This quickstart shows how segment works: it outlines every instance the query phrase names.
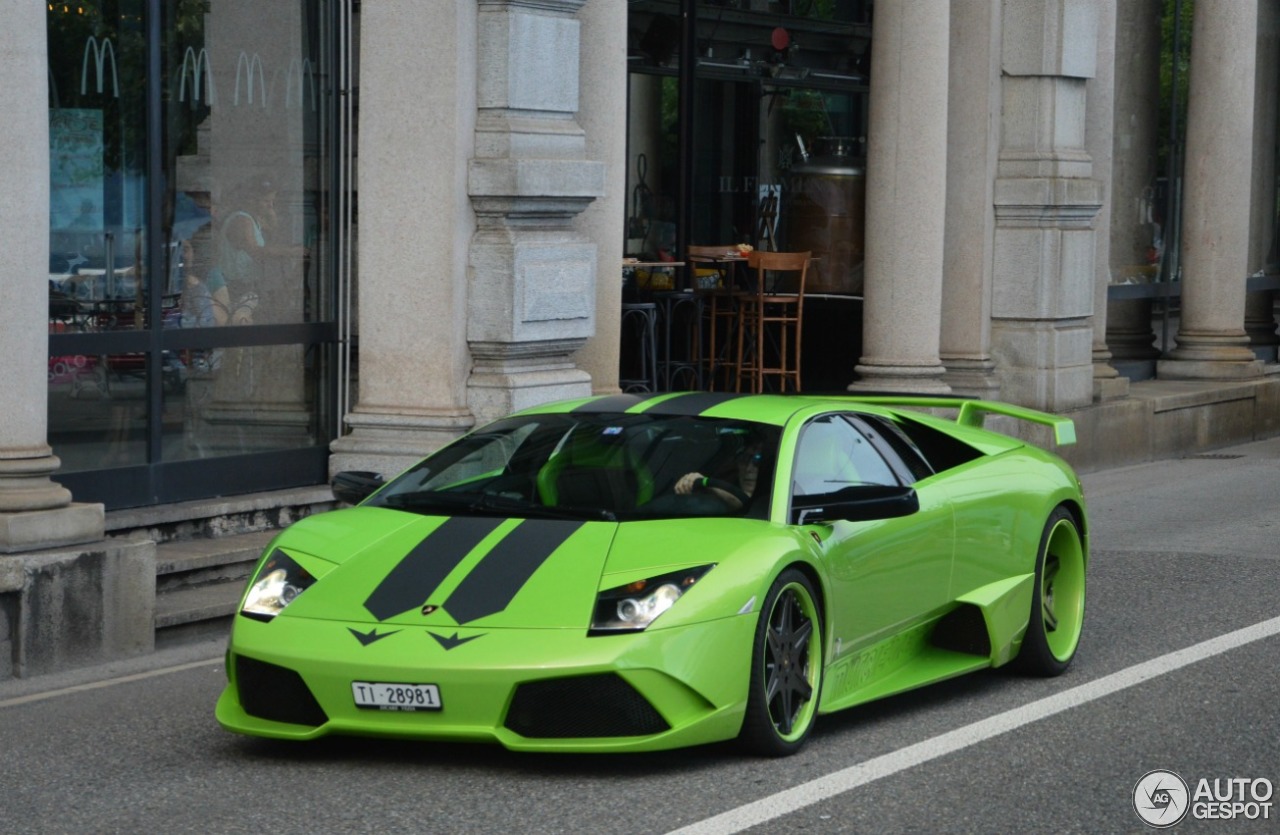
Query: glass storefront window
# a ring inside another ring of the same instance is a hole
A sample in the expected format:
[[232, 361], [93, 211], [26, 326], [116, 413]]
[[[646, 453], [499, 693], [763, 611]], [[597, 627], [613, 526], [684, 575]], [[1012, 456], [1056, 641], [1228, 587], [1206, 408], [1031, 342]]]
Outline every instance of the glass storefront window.
[[850, 294], [860, 292], [862, 219], [871, 4], [862, 0], [791, 0], [748, 4], [718, 0], [638, 0], [629, 6], [632, 37], [629, 51], [630, 79], [627, 252], [646, 258], [678, 258], [684, 246], [747, 243], [770, 249], [807, 248], [820, 255], [815, 287], [825, 291]]
[[[629, 54], [626, 253], [642, 261], [687, 259], [688, 247], [748, 245], [767, 250], [809, 250], [815, 255], [806, 283], [805, 378], [805, 388], [838, 388], [848, 383], [840, 358], [860, 356], [860, 308], [864, 245], [865, 163], [868, 112], [872, 2], [861, 0], [629, 0]], [[723, 271], [635, 270], [635, 285], [624, 284], [624, 298], [650, 291], [715, 287], [726, 279]], [[667, 385], [723, 386], [714, 374], [691, 382], [681, 374]], [[732, 347], [707, 345], [698, 347], [699, 356], [731, 356]], [[689, 357], [666, 360], [682, 369]]]
[[[89, 501], [111, 481], [112, 468], [146, 468], [149, 500], [157, 499], [158, 469], [175, 462], [209, 461], [265, 452], [304, 451], [314, 461], [324, 457], [334, 421], [331, 372], [336, 315], [329, 221], [333, 190], [333, 10], [329, 0], [98, 0], [74, 5], [49, 4], [51, 207], [49, 277], [50, 307], [49, 435], [66, 473], [104, 473], [72, 488]], [[239, 491], [272, 487], [243, 467]]]
[[[144, 346], [150, 274], [147, 262], [148, 177], [147, 140], [146, 4], [141, 0], [112, 3], [52, 4], [48, 7], [50, 83], [50, 242], [49, 273], [50, 315], [49, 404], [50, 435], [66, 468], [138, 465], [146, 461], [148, 356]], [[119, 334], [115, 345], [76, 345], [61, 336]]]
[[49, 6], [50, 71], [50, 292], [75, 299], [98, 300], [124, 298], [140, 289], [138, 266], [146, 217], [145, 68], [140, 62], [143, 34], [141, 1], [118, 4], [114, 15], [95, 7], [53, 5]]
[[628, 178], [629, 201], [625, 235], [627, 254], [646, 256], [645, 260], [676, 259], [677, 210], [679, 195], [679, 125], [677, 80], [674, 76], [633, 72], [629, 77], [630, 144]]

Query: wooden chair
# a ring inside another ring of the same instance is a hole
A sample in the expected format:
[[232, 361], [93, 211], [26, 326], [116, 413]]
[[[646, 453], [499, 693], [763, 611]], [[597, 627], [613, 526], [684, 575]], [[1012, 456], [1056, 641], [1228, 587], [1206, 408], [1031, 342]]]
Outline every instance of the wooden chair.
[[736, 391], [741, 391], [744, 377], [754, 394], [763, 392], [765, 377], [779, 377], [778, 391], [785, 390], [789, 380], [797, 393], [801, 390], [801, 347], [805, 282], [812, 252], [774, 252], [754, 251], [747, 255], [748, 268], [754, 272], [754, 290], [746, 295], [740, 307], [738, 331]]
[[[726, 380], [732, 380], [736, 374], [736, 365], [730, 349], [738, 319], [739, 300], [745, 295], [735, 287], [733, 279], [736, 264], [727, 258], [728, 254], [738, 252], [735, 244], [721, 245], [689, 245], [685, 260], [691, 264], [695, 294], [703, 300], [703, 319], [706, 325], [705, 355], [702, 359], [705, 364], [706, 373], [703, 379], [708, 390], [716, 390], [718, 367], [727, 367], [731, 370]], [[705, 279], [715, 279], [715, 286], [702, 286]]]

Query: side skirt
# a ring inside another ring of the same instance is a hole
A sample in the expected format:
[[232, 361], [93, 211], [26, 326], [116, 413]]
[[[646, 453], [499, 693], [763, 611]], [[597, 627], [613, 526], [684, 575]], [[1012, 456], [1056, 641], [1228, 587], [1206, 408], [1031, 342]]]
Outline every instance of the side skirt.
[[972, 591], [958, 598], [954, 607], [938, 617], [906, 629], [872, 645], [836, 660], [825, 671], [820, 713], [830, 713], [968, 673], [1005, 664], [1016, 655], [1027, 625], [1034, 575], [1019, 575]]

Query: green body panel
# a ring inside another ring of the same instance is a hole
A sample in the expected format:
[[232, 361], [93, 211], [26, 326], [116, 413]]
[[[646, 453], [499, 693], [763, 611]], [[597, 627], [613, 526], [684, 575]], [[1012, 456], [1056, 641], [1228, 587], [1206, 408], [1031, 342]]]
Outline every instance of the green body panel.
[[821, 705], [822, 713], [834, 712], [990, 666], [989, 660], [983, 657], [939, 648], [930, 644], [929, 639], [935, 622], [926, 622], [904, 629], [836, 660], [828, 666]]
[[[264, 556], [285, 553], [317, 580], [269, 622], [237, 615], [230, 640], [228, 684], [215, 710], [219, 722], [230, 731], [292, 740], [339, 734], [495, 742], [516, 750], [593, 751], [654, 750], [730, 739], [739, 733], [746, 704], [752, 641], [762, 603], [774, 580], [790, 566], [807, 573], [820, 601], [825, 669], [819, 711], [824, 714], [971, 671], [1010, 662], [1027, 629], [1038, 547], [1045, 519], [1064, 504], [1077, 516], [1087, 558], [1085, 507], [1078, 477], [1051, 453], [979, 427], [982, 414], [999, 414], [1052, 426], [1061, 444], [1073, 438], [1069, 421], [1029, 409], [961, 399], [674, 395], [612, 398], [626, 414], [642, 415], [698, 400], [699, 415], [751, 421], [780, 428], [770, 501], [758, 519], [738, 516], [571, 521], [513, 518], [467, 519], [362, 505], [302, 519], [274, 539]], [[970, 460], [915, 482], [919, 511], [896, 519], [789, 524], [795, 446], [809, 420], [843, 409], [922, 424], [946, 433], [981, 453]], [[504, 718], [520, 683], [602, 674], [620, 675], [671, 727], [660, 733], [621, 737], [526, 738], [505, 727]], [[248, 715], [237, 694], [236, 659], [241, 656], [296, 671], [329, 720], [316, 728]], [[711, 567], [642, 632], [591, 632], [598, 593], [705, 565]], [[401, 712], [356, 708], [352, 694], [352, 681], [437, 685], [443, 705], [440, 711]], [[600, 401], [593, 397], [524, 410], [523, 415], [570, 414]], [[397, 579], [417, 553], [430, 565], [407, 583]], [[917, 411], [898, 416], [903, 406], [955, 409], [955, 421]], [[519, 569], [494, 568], [503, 559]]]
[[[368, 631], [368, 624], [279, 617], [268, 624], [237, 617], [232, 636], [233, 653], [299, 670], [330, 721], [317, 729], [248, 716], [235, 698], [234, 678], [217, 705], [217, 721], [231, 731], [288, 739], [306, 739], [334, 733], [444, 740], [498, 742], [512, 749], [578, 751], [609, 750], [653, 750], [704, 743], [733, 736], [740, 725], [755, 614], [645, 633], [588, 637], [582, 630], [448, 629], [448, 635], [469, 641], [447, 650], [423, 628], [376, 627], [388, 636], [365, 647], [349, 630]], [[671, 730], [654, 736], [586, 740], [526, 739], [503, 727], [503, 718], [518, 683], [616, 671], [636, 687], [671, 725]], [[434, 684], [439, 687], [443, 710], [400, 713], [356, 708], [351, 691], [352, 681]]]
[[282, 537], [287, 539], [291, 548], [323, 558], [337, 565], [379, 548], [382, 541], [404, 529], [423, 525], [423, 518], [410, 514], [388, 514], [382, 510], [357, 507], [308, 517], [303, 524], [295, 524], [284, 530], [268, 548], [280, 541]]
[[[587, 522], [548, 558], [501, 612], [467, 623], [476, 628], [560, 628], [582, 631], [596, 592], [703, 562], [716, 565], [715, 582], [695, 586], [686, 596], [690, 605], [675, 609], [653, 625], [654, 630], [738, 614], [760, 590], [762, 576], [778, 563], [780, 553], [789, 554], [789, 560], [816, 565], [817, 559], [796, 528], [758, 520], [712, 519], [638, 521], [633, 523]], [[424, 517], [383, 509], [358, 507], [321, 514], [293, 525], [272, 543], [330, 582], [316, 585], [290, 605], [279, 617], [446, 628], [459, 625], [445, 607], [423, 616], [418, 607], [433, 602], [442, 603], [502, 539], [518, 532], [520, 520], [505, 520], [476, 546], [429, 596], [403, 612], [377, 622], [362, 604], [404, 555], [445, 521], [445, 517]], [[391, 531], [368, 547], [352, 548], [361, 529], [370, 532]], [[324, 534], [340, 534], [332, 545], [312, 530], [314, 524], [324, 526]]]
[[1008, 662], [1015, 656], [1027, 624], [1027, 613], [1031, 605], [1034, 579], [1034, 572], [1007, 578], [959, 596], [957, 602], [975, 605], [981, 609], [992, 648], [991, 658], [993, 665], [999, 666]]
[[[475, 546], [429, 595], [400, 612], [375, 622], [363, 604], [403, 557], [446, 520], [442, 517], [423, 517], [385, 509], [356, 508], [325, 515], [359, 514], [353, 525], [370, 524], [375, 531], [383, 529], [383, 517], [409, 516], [415, 523], [401, 526], [396, 518], [385, 523], [397, 529], [355, 559], [348, 557], [346, 564], [334, 569], [327, 583], [320, 583], [302, 595], [280, 615], [280, 619], [301, 618], [445, 628], [458, 625], [445, 607], [423, 616], [419, 607], [431, 603], [442, 605], [471, 571], [504, 539], [518, 535], [520, 520], [505, 520]], [[476, 627], [512, 626], [580, 629], [588, 619], [600, 576], [617, 524], [593, 521], [582, 526], [549, 558], [502, 611], [471, 622]], [[294, 555], [293, 532], [307, 527], [304, 520], [276, 540], [276, 546]], [[331, 559], [328, 549], [315, 556]]]

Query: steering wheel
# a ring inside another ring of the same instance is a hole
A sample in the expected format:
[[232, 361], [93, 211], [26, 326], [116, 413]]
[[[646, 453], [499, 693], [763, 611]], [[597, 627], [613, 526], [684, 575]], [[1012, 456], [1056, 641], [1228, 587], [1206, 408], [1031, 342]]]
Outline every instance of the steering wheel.
[[735, 497], [745, 508], [751, 497], [736, 484], [722, 479], [707, 477], [696, 482], [695, 490], [699, 492], [708, 492], [713, 488], [721, 490]]

